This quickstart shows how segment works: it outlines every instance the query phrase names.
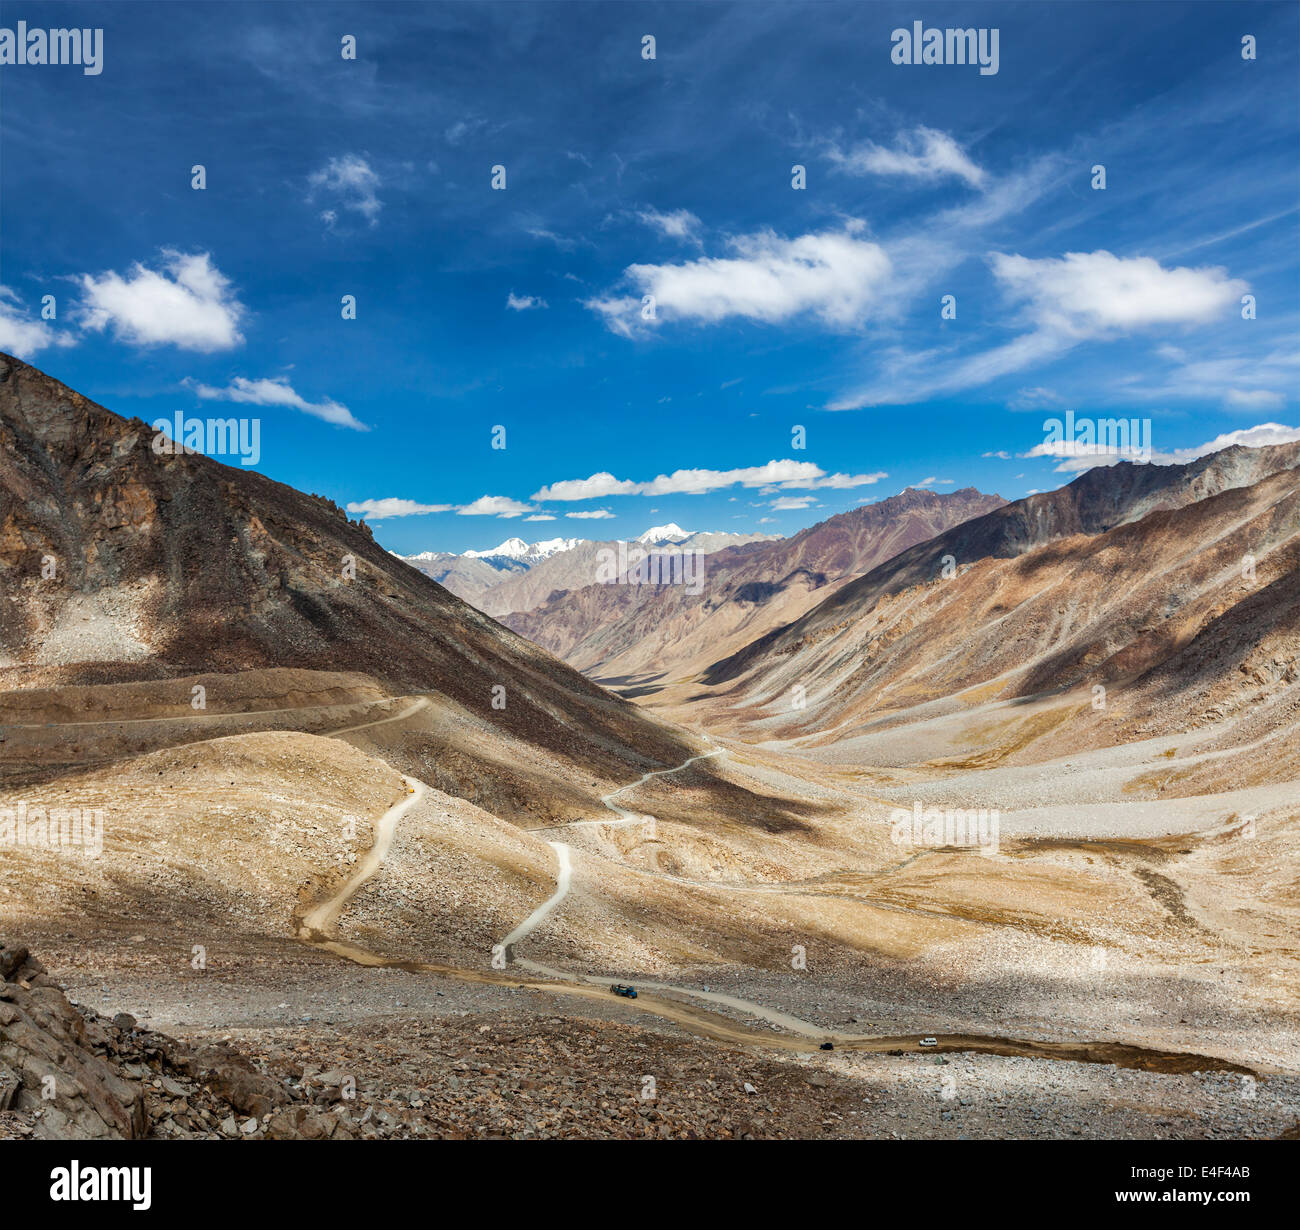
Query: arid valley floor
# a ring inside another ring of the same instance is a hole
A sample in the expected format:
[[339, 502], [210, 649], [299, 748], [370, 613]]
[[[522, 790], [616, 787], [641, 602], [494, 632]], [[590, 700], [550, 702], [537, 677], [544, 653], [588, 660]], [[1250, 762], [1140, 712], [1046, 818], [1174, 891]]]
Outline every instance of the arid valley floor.
[[[0, 1118], [0, 1135], [601, 1137], [1279, 1137], [1300, 1124], [1300, 797], [1297, 449], [1233, 450], [1149, 480], [1087, 475], [1061, 492], [999, 507], [942, 531], [793, 610], [725, 659], [590, 679], [422, 577], [321, 501], [197, 456], [151, 457], [136, 423], [116, 417], [22, 363], [3, 360], [0, 549], [7, 584], [0, 664], [0, 809], [103, 811], [102, 853], [17, 846], [1, 852], [0, 1063], [26, 1079]], [[996, 808], [1002, 821], [996, 849], [898, 841], [897, 810]], [[43, 557], [66, 561], [57, 586], [40, 575]], [[53, 1101], [35, 1092], [44, 1069], [58, 1069]], [[1055, 528], [1025, 542], [1019, 518]], [[961, 565], [952, 577], [929, 566], [948, 553]], [[339, 580], [340, 555], [355, 556], [356, 579]], [[1105, 517], [1088, 501], [1106, 483]]]

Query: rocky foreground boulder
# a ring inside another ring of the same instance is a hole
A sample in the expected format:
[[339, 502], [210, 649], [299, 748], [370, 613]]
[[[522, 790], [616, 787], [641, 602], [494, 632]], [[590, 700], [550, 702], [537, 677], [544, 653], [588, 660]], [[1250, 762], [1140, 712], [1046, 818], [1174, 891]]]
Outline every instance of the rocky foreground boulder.
[[25, 947], [0, 943], [0, 1134], [55, 1139], [131, 1139], [152, 1136], [185, 1137], [338, 1138], [353, 1135], [349, 1125], [328, 1110], [332, 1091], [274, 1079], [228, 1046], [191, 1047], [171, 1037], [141, 1027], [126, 1013], [109, 1019], [70, 1001]]

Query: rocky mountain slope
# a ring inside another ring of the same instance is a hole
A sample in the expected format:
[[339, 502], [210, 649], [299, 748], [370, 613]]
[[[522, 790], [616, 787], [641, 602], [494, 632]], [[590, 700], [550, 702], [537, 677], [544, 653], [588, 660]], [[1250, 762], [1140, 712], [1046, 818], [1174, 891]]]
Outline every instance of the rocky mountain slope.
[[[1053, 727], [1068, 720], [1070, 746], [1096, 746], [1241, 716], [1240, 743], [1293, 727], [1300, 702], [1295, 665], [1300, 645], [1300, 444], [1254, 450], [1232, 448], [1184, 466], [1121, 466], [1090, 471], [1065, 488], [1006, 506], [918, 545], [844, 587], [809, 613], [711, 667], [695, 703], [730, 715], [746, 730], [799, 739], [844, 752], [869, 731], [933, 719], [987, 702], [1086, 690], [1055, 716], [1020, 730], [1007, 712], [1000, 759], [1023, 757], [1026, 741], [1053, 745]], [[1272, 763], [1284, 775], [1300, 769], [1279, 747]]]
[[197, 454], [156, 454], [148, 425], [120, 417], [16, 359], [0, 355], [0, 641], [0, 679], [12, 686], [100, 683], [286, 667], [361, 672], [395, 692], [431, 692], [455, 719], [624, 779], [631, 764], [678, 763], [688, 754], [681, 735], [614, 697], [383, 550], [333, 503]]
[[797, 616], [849, 580], [916, 543], [1002, 505], [1002, 498], [967, 489], [945, 494], [915, 489], [832, 517], [789, 538], [728, 548], [706, 558], [702, 591], [693, 595], [682, 585], [594, 584], [555, 596], [535, 610], [504, 616], [504, 623], [597, 678], [646, 677], [677, 679], [688, 676], [714, 661], [728, 648], [736, 648]]

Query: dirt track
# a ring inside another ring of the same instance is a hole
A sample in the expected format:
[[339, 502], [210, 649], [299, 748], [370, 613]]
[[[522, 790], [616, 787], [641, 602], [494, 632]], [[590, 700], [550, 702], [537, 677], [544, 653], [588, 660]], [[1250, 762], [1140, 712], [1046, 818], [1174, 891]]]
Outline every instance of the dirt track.
[[[722, 1042], [800, 1052], [818, 1051], [827, 1040], [837, 1049], [874, 1053], [963, 1052], [1105, 1064], [1145, 1071], [1165, 1072], [1220, 1071], [1257, 1075], [1257, 1070], [1220, 1058], [1181, 1052], [1166, 1052], [1114, 1042], [1056, 1043], [967, 1034], [934, 1035], [935, 1047], [921, 1048], [921, 1036], [872, 1036], [835, 1033], [737, 997], [698, 992], [657, 983], [642, 983], [665, 993], [700, 995], [741, 1011], [773, 1020], [795, 1035], [751, 1028], [673, 999], [641, 993], [634, 1002], [613, 995], [593, 977], [579, 977], [529, 961], [519, 961], [521, 966], [548, 975], [544, 980], [527, 981], [428, 962], [388, 958], [334, 938], [329, 932], [348, 902], [383, 867], [398, 820], [422, 799], [428, 788], [416, 780], [403, 778], [414, 793], [390, 807], [377, 824], [375, 841], [354, 872], [339, 889], [304, 912], [296, 928], [299, 937], [321, 949], [363, 965], [432, 973], [469, 981], [502, 983], [565, 996], [614, 1002], [634, 1013], [647, 1013], [673, 1022], [692, 1033]], [[563, 898], [568, 888], [567, 859], [560, 857], [561, 880], [556, 892], [505, 940], [506, 948], [526, 936]], [[421, 707], [419, 701], [395, 716], [365, 724], [369, 728], [404, 719]], [[653, 776], [666, 776], [703, 757], [694, 757], [678, 768], [645, 775], [633, 787]], [[623, 816], [630, 814], [613, 804], [609, 794], [605, 803]], [[351, 727], [334, 733], [339, 736], [364, 727]]]

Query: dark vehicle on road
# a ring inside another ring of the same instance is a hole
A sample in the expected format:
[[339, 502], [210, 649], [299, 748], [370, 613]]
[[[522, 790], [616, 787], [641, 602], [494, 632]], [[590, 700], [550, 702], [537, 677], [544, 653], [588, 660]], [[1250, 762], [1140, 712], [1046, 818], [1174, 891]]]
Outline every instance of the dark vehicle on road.
[[637, 992], [634, 986], [622, 984], [612, 984], [609, 989], [613, 994], [627, 998], [637, 998]]

